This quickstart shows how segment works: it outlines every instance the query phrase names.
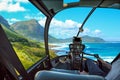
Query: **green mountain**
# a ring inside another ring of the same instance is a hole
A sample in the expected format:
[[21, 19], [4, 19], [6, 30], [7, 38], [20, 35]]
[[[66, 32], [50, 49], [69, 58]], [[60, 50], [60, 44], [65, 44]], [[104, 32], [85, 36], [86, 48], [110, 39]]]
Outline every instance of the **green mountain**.
[[83, 42], [97, 42], [95, 43], [100, 42], [105, 42], [105, 40], [101, 38], [97, 37], [93, 37], [86, 35], [82, 37]]
[[[93, 37], [86, 35], [84, 36], [82, 36], [82, 41], [85, 42], [92, 42], [90, 43], [94, 42], [98, 43], [103, 42], [105, 42], [105, 40], [101, 38], [97, 37]], [[74, 38], [69, 38], [65, 39], [60, 39], [59, 42], [72, 42], [72, 39]]]
[[35, 20], [34, 19], [27, 21], [23, 21], [17, 22], [11, 25], [11, 29], [20, 34], [30, 39], [39, 41], [43, 41], [44, 37], [44, 28]]
[[[32, 20], [24, 21], [17, 22], [13, 24], [12, 24], [10, 28], [16, 32], [30, 39], [35, 40], [41, 42], [43, 42], [44, 38], [44, 28], [39, 24], [37, 20], [33, 19]], [[49, 35], [48, 38], [49, 36], [49, 42], [55, 42], [59, 41], [59, 40]]]
[[29, 41], [29, 40], [21, 36], [8, 28], [2, 24], [2, 28], [3, 28], [6, 34], [12, 45], [12, 46], [14, 49], [20, 60], [25, 68], [26, 69], [27, 69], [34, 64], [39, 60], [45, 56], [45, 50], [42, 46], [44, 45], [41, 43], [37, 43], [33, 41]]
[[9, 27], [10, 27], [10, 26], [7, 20], [5, 20], [1, 15], [0, 17], [0, 24], [4, 24], [4, 26]]
[[8, 39], [12, 42], [25, 42], [29, 41], [25, 38], [21, 36], [15, 32], [11, 30], [12, 29], [5, 27], [7, 26], [2, 25], [2, 27], [7, 35]]
[[[20, 60], [25, 68], [26, 69], [27, 69], [41, 59], [46, 56], [45, 52], [44, 45], [42, 42], [38, 42], [31, 40], [30, 40], [18, 33], [12, 30], [11, 29], [10, 27], [6, 26], [6, 23], [1, 23], [3, 22], [7, 22], [5, 19], [1, 18], [0, 21], [1, 21], [0, 24], [2, 24], [2, 28], [3, 28], [6, 34], [12, 45], [12, 46], [14, 49]], [[57, 55], [53, 52], [55, 51], [50, 50], [51, 58], [55, 57]]]
[[11, 29], [10, 30], [10, 26], [8, 22], [8, 21], [1, 16], [0, 17], [0, 24], [2, 24], [2, 27], [7, 35], [8, 39], [12, 42], [18, 42], [23, 41], [27, 41], [27, 39], [17, 33]]

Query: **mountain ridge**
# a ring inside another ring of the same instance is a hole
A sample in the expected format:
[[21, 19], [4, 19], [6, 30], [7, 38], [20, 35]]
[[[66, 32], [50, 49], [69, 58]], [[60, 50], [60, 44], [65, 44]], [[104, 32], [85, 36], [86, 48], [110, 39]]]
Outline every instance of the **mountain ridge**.
[[[87, 43], [91, 42], [89, 43], [94, 43], [97, 42], [95, 43], [107, 42], [103, 39], [98, 37], [93, 37], [86, 35], [81, 37], [83, 43], [84, 42], [89, 42]], [[60, 39], [60, 42], [72, 42], [73, 38], [68, 38], [66, 39]]]
[[[33, 19], [24, 21], [19, 21], [15, 23], [14, 23], [11, 25], [8, 24], [7, 20], [5, 20], [1, 15], [0, 18], [0, 23], [6, 26], [7, 24], [7, 28], [11, 30], [10, 31], [14, 32], [22, 36], [23, 36], [28, 39], [35, 40], [41, 42], [45, 41], [44, 40], [44, 27], [43, 27], [39, 24], [37, 20]], [[84, 36], [82, 36], [82, 41], [85, 42], [105, 42], [105, 40], [101, 38], [97, 37], [93, 37], [86, 35]], [[53, 37], [50, 35], [48, 35], [49, 42], [52, 43], [57, 42], [61, 43], [66, 42], [72, 42], [72, 38], [64, 39], [57, 39]]]
[[41, 40], [42, 42], [44, 39], [44, 28], [34, 19], [30, 19], [32, 20], [24, 21], [20, 21], [15, 23], [11, 25], [11, 29], [20, 34], [30, 39], [37, 40], [37, 41]]
[[105, 40], [99, 37], [94, 37], [86, 35], [84, 36], [82, 36], [83, 43], [84, 42], [107, 42]]
[[5, 18], [0, 15], [0, 23], [9, 28], [10, 26], [8, 22]]

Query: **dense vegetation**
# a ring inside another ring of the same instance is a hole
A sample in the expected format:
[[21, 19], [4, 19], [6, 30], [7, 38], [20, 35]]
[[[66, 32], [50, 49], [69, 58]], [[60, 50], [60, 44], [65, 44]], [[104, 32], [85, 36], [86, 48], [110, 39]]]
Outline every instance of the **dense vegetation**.
[[[7, 35], [8, 38], [13, 46], [13, 47], [19, 58], [25, 68], [26, 69], [27, 69], [38, 61], [44, 57], [45, 57], [46, 54], [45, 53], [44, 44], [42, 42], [38, 42], [31, 40], [27, 40], [29, 39], [25, 38], [17, 33], [13, 31], [9, 28], [6, 27], [2, 25], [2, 26], [4, 30]], [[51, 58], [55, 57], [56, 56], [54, 52], [54, 51], [51, 50], [50, 52], [51, 56]]]
[[[19, 58], [23, 64], [26, 69], [27, 69], [38, 61], [42, 59], [44, 56], [45, 58], [45, 50], [42, 46], [41, 48], [41, 44], [43, 47], [43, 44], [41, 43], [36, 43], [28, 42], [28, 44], [23, 44], [19, 42], [15, 42], [11, 44], [13, 45], [15, 51], [16, 51], [17, 54]], [[51, 56], [52, 58], [56, 56], [54, 53], [55, 52], [51, 50], [51, 52], [50, 50]]]

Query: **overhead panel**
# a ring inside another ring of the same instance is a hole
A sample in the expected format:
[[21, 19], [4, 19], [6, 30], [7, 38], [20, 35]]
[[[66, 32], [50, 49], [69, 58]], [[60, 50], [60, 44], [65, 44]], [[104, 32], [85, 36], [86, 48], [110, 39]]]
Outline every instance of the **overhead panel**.
[[99, 2], [100, 4], [101, 0], [81, 0], [79, 4], [79, 6], [86, 7], [94, 7], [98, 5]]
[[106, 6], [111, 8], [115, 8], [120, 9], [120, 0], [105, 0], [103, 4], [102, 3], [101, 7], [106, 7]]
[[[107, 7], [120, 9], [120, 0], [104, 0], [103, 3], [98, 7]], [[80, 0], [79, 6], [86, 7], [96, 7], [97, 4], [103, 0]]]
[[[48, 16], [52, 14], [53, 16], [55, 12], [56, 13], [66, 8], [73, 7], [95, 7], [103, 0], [28, 0], [30, 1], [35, 5], [36, 5], [38, 9], [42, 10], [42, 12], [46, 13], [47, 17]], [[102, 4], [99, 6], [97, 7], [106, 8], [113, 8], [120, 9], [120, 0], [104, 0]], [[43, 10], [44, 9], [46, 10]]]
[[49, 11], [50, 10], [52, 9], [54, 12], [61, 11], [59, 10], [63, 9], [63, 0], [42, 0], [44, 4], [45, 4]]

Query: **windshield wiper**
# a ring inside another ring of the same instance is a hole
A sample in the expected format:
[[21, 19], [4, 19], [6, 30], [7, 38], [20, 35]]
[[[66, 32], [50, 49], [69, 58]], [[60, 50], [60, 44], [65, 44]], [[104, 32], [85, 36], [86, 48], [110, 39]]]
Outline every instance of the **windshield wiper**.
[[105, 1], [103, 0], [101, 0], [101, 1], [97, 6], [92, 8], [92, 9], [87, 16], [79, 29], [79, 30], [76, 36], [78, 37], [80, 32], [83, 32], [83, 27], [86, 22], [91, 15], [96, 9], [98, 7]]

